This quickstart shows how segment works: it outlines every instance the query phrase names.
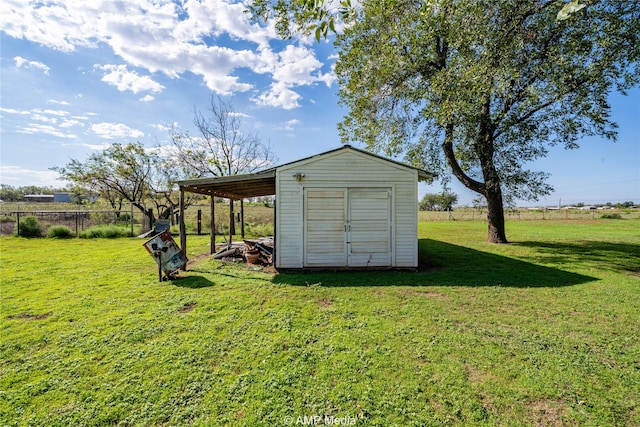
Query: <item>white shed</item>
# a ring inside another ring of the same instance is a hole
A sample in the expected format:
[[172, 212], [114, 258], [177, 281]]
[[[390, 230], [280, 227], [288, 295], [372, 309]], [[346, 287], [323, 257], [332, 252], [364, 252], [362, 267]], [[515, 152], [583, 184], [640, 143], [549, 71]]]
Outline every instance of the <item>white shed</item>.
[[[180, 182], [180, 190], [233, 198], [252, 197], [268, 193], [276, 195], [275, 232], [275, 267], [281, 269], [329, 268], [413, 268], [418, 266], [417, 218], [418, 204], [417, 184], [419, 180], [432, 180], [433, 174], [347, 145], [340, 148], [253, 174]], [[187, 242], [181, 238], [183, 247]]]

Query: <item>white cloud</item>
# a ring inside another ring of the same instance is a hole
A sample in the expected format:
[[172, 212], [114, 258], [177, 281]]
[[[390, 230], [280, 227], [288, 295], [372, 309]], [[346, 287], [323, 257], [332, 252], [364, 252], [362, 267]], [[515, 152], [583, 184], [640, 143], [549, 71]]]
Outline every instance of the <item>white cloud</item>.
[[77, 135], [69, 133], [64, 132], [54, 126], [36, 123], [30, 123], [23, 127], [18, 129], [16, 132], [26, 134], [45, 134], [61, 138], [69, 139], [73, 139], [77, 138]]
[[42, 62], [34, 61], [30, 61], [17, 55], [14, 59], [17, 68], [23, 68], [28, 69], [41, 70], [44, 74], [48, 75], [50, 68]]
[[261, 105], [292, 109], [299, 107], [299, 101], [302, 97], [292, 89], [298, 86], [314, 85], [319, 82], [323, 82], [329, 87], [335, 82], [336, 78], [334, 73], [321, 73], [322, 64], [316, 57], [312, 50], [303, 46], [288, 45], [285, 49], [277, 54], [270, 52], [263, 52], [261, 57], [268, 66], [274, 80], [268, 91], [255, 98], [256, 102]]
[[172, 128], [173, 127], [178, 127], [177, 123], [170, 124], [168, 123], [162, 123], [158, 124], [152, 124], [150, 125], [152, 128], [162, 132], [169, 132]]
[[108, 139], [121, 138], [125, 137], [134, 138], [139, 138], [145, 135], [143, 132], [139, 130], [131, 128], [121, 123], [111, 123], [103, 122], [91, 126], [91, 130], [97, 135], [103, 138]]
[[151, 95], [145, 95], [144, 97], [140, 98], [140, 101], [143, 102], [150, 102], [156, 99], [155, 98], [155, 97]]
[[305, 47], [289, 45], [284, 50], [278, 54], [280, 59], [273, 74], [275, 80], [291, 85], [297, 85], [310, 84], [322, 80], [327, 80], [323, 74], [313, 75], [312, 73], [320, 68], [322, 64], [311, 50]]
[[230, 112], [227, 114], [231, 117], [249, 118], [251, 118], [251, 116], [245, 113], [239, 112]]
[[30, 115], [31, 113], [30, 111], [24, 110], [18, 110], [10, 108], [0, 107], [0, 112], [1, 112], [12, 114], [25, 115]]
[[297, 125], [301, 124], [301, 121], [297, 119], [291, 119], [283, 124], [282, 126], [276, 127], [276, 130], [280, 130], [288, 132], [294, 132]]
[[302, 98], [299, 94], [288, 88], [286, 84], [279, 82], [271, 85], [270, 90], [253, 99], [259, 105], [278, 107], [288, 110], [296, 108], [300, 106], [298, 101]]
[[68, 128], [76, 126], [84, 127], [84, 123], [80, 122], [79, 120], [75, 120], [63, 119], [63, 121], [58, 125], [62, 128]]
[[4, 184], [21, 186], [22, 185], [49, 186], [57, 187], [64, 186], [64, 182], [57, 179], [59, 175], [57, 172], [49, 170], [36, 170], [23, 168], [18, 166], [8, 165], [0, 165], [0, 181]]
[[91, 150], [103, 150], [109, 147], [111, 145], [107, 143], [99, 144], [94, 144], [83, 142], [78, 142], [80, 143], [66, 144], [60, 144], [63, 146], [78, 146], [90, 149]]
[[11, 37], [28, 40], [58, 50], [70, 52], [79, 47], [92, 48], [107, 46], [126, 63], [107, 69], [103, 80], [123, 91], [159, 93], [164, 87], [149, 77], [127, 70], [127, 66], [147, 70], [151, 73], [161, 72], [172, 78], [179, 78], [187, 72], [199, 75], [210, 90], [224, 95], [256, 89], [256, 79], [239, 74], [237, 70], [246, 70], [271, 77], [270, 88], [254, 100], [261, 104], [291, 109], [299, 106], [300, 95], [295, 92], [296, 87], [321, 83], [331, 85], [336, 81], [333, 72], [323, 73], [323, 65], [310, 47], [304, 46], [308, 39], [298, 39], [299, 46], [271, 43], [279, 39], [272, 23], [264, 26], [251, 22], [244, 3], [226, 0], [184, 0], [180, 2], [164, 0], [130, 0], [126, 1], [96, 0], [89, 2], [78, 0], [50, 0], [46, 2], [26, 2], [22, 0], [4, 0], [0, 6], [0, 29]]
[[33, 113], [40, 114], [45, 114], [59, 116], [65, 116], [69, 115], [69, 111], [60, 110], [56, 110], [44, 109], [36, 108], [32, 110]]
[[141, 76], [134, 71], [129, 71], [126, 65], [116, 65], [108, 64], [106, 65], [94, 65], [94, 68], [102, 70], [106, 72], [101, 80], [109, 84], [117, 87], [119, 91], [130, 91], [136, 94], [139, 92], [148, 91], [154, 93], [158, 93], [165, 87], [147, 76]]
[[35, 120], [47, 123], [56, 124], [58, 120], [57, 118], [53, 117], [49, 117], [38, 114], [33, 114], [31, 118], [34, 120]]
[[46, 101], [49, 103], [51, 103], [60, 105], [64, 105], [66, 106], [70, 105], [69, 102], [65, 101], [62, 101], [50, 99]]

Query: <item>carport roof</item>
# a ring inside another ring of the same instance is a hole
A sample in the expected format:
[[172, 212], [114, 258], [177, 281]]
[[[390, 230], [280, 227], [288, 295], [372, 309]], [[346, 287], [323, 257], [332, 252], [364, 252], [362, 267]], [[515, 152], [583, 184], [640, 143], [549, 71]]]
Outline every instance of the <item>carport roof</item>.
[[178, 182], [181, 190], [189, 192], [238, 200], [248, 198], [272, 195], [276, 194], [275, 187], [276, 168], [271, 168], [263, 171], [249, 174], [236, 175], [219, 177], [203, 178], [182, 181]]

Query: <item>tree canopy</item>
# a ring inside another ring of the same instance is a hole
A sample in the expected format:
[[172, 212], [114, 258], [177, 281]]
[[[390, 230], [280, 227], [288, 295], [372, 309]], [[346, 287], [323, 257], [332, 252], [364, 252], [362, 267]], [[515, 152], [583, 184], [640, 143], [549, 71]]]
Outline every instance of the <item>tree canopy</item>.
[[[295, 20], [298, 27], [312, 29], [321, 26], [331, 29], [340, 17], [351, 19], [335, 40], [339, 55], [336, 67], [340, 88], [341, 103], [350, 109], [339, 129], [343, 142], [362, 142], [370, 149], [392, 156], [403, 155], [416, 166], [438, 171], [450, 171], [462, 184], [486, 198], [488, 211], [488, 241], [506, 242], [503, 206], [513, 199], [534, 199], [551, 192], [546, 173], [527, 169], [530, 162], [547, 155], [550, 147], [556, 145], [577, 149], [582, 136], [599, 136], [606, 139], [616, 139], [616, 125], [611, 119], [608, 97], [613, 90], [624, 92], [639, 83], [640, 33], [640, 1], [620, 1], [537, 0], [525, 2], [496, 0], [364, 0], [346, 14], [343, 9], [331, 9], [322, 1], [261, 1], [261, 15], [281, 20]], [[325, 9], [326, 13], [284, 15], [275, 12], [287, 8]], [[289, 31], [292, 27], [278, 26]]]
[[197, 130], [196, 136], [176, 128], [170, 130], [170, 135], [178, 162], [184, 166], [192, 177], [214, 176], [218, 177], [252, 172], [271, 165], [275, 160], [275, 155], [269, 146], [261, 141], [257, 134], [248, 132], [244, 129], [242, 119], [243, 114], [236, 112], [231, 100], [216, 96], [211, 96], [206, 113], [194, 108], [193, 124]]
[[458, 198], [457, 194], [445, 191], [441, 193], [429, 193], [425, 194], [419, 203], [419, 210], [426, 211], [450, 211], [457, 202]]
[[174, 187], [177, 180], [184, 178], [181, 167], [167, 157], [163, 156], [158, 149], [146, 150], [142, 144], [138, 142], [125, 144], [116, 143], [99, 152], [93, 153], [84, 161], [73, 159], [63, 167], [53, 167], [62, 177], [78, 186], [88, 189], [97, 193], [108, 201], [114, 209], [122, 209], [123, 202], [129, 202], [146, 215], [148, 214], [147, 203], [151, 203], [156, 209], [160, 218], [167, 218], [172, 210], [177, 204], [177, 197]]

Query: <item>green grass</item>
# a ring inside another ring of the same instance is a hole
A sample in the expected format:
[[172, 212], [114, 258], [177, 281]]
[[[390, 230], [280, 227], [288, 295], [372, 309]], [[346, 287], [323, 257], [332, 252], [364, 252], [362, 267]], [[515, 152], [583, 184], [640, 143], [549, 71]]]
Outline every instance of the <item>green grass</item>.
[[0, 238], [1, 292], [0, 341], [0, 425], [281, 425], [304, 416], [353, 417], [359, 426], [490, 425], [640, 425], [640, 237], [638, 220], [601, 220], [595, 221], [516, 221], [508, 223], [508, 235], [513, 243], [501, 246], [484, 243], [487, 226], [479, 222], [432, 222], [419, 224], [422, 270], [417, 272], [330, 272], [273, 274], [240, 266], [222, 265], [206, 257], [208, 236], [188, 237], [189, 256], [197, 261], [178, 281], [158, 283], [154, 263], [138, 239], [72, 240]]

